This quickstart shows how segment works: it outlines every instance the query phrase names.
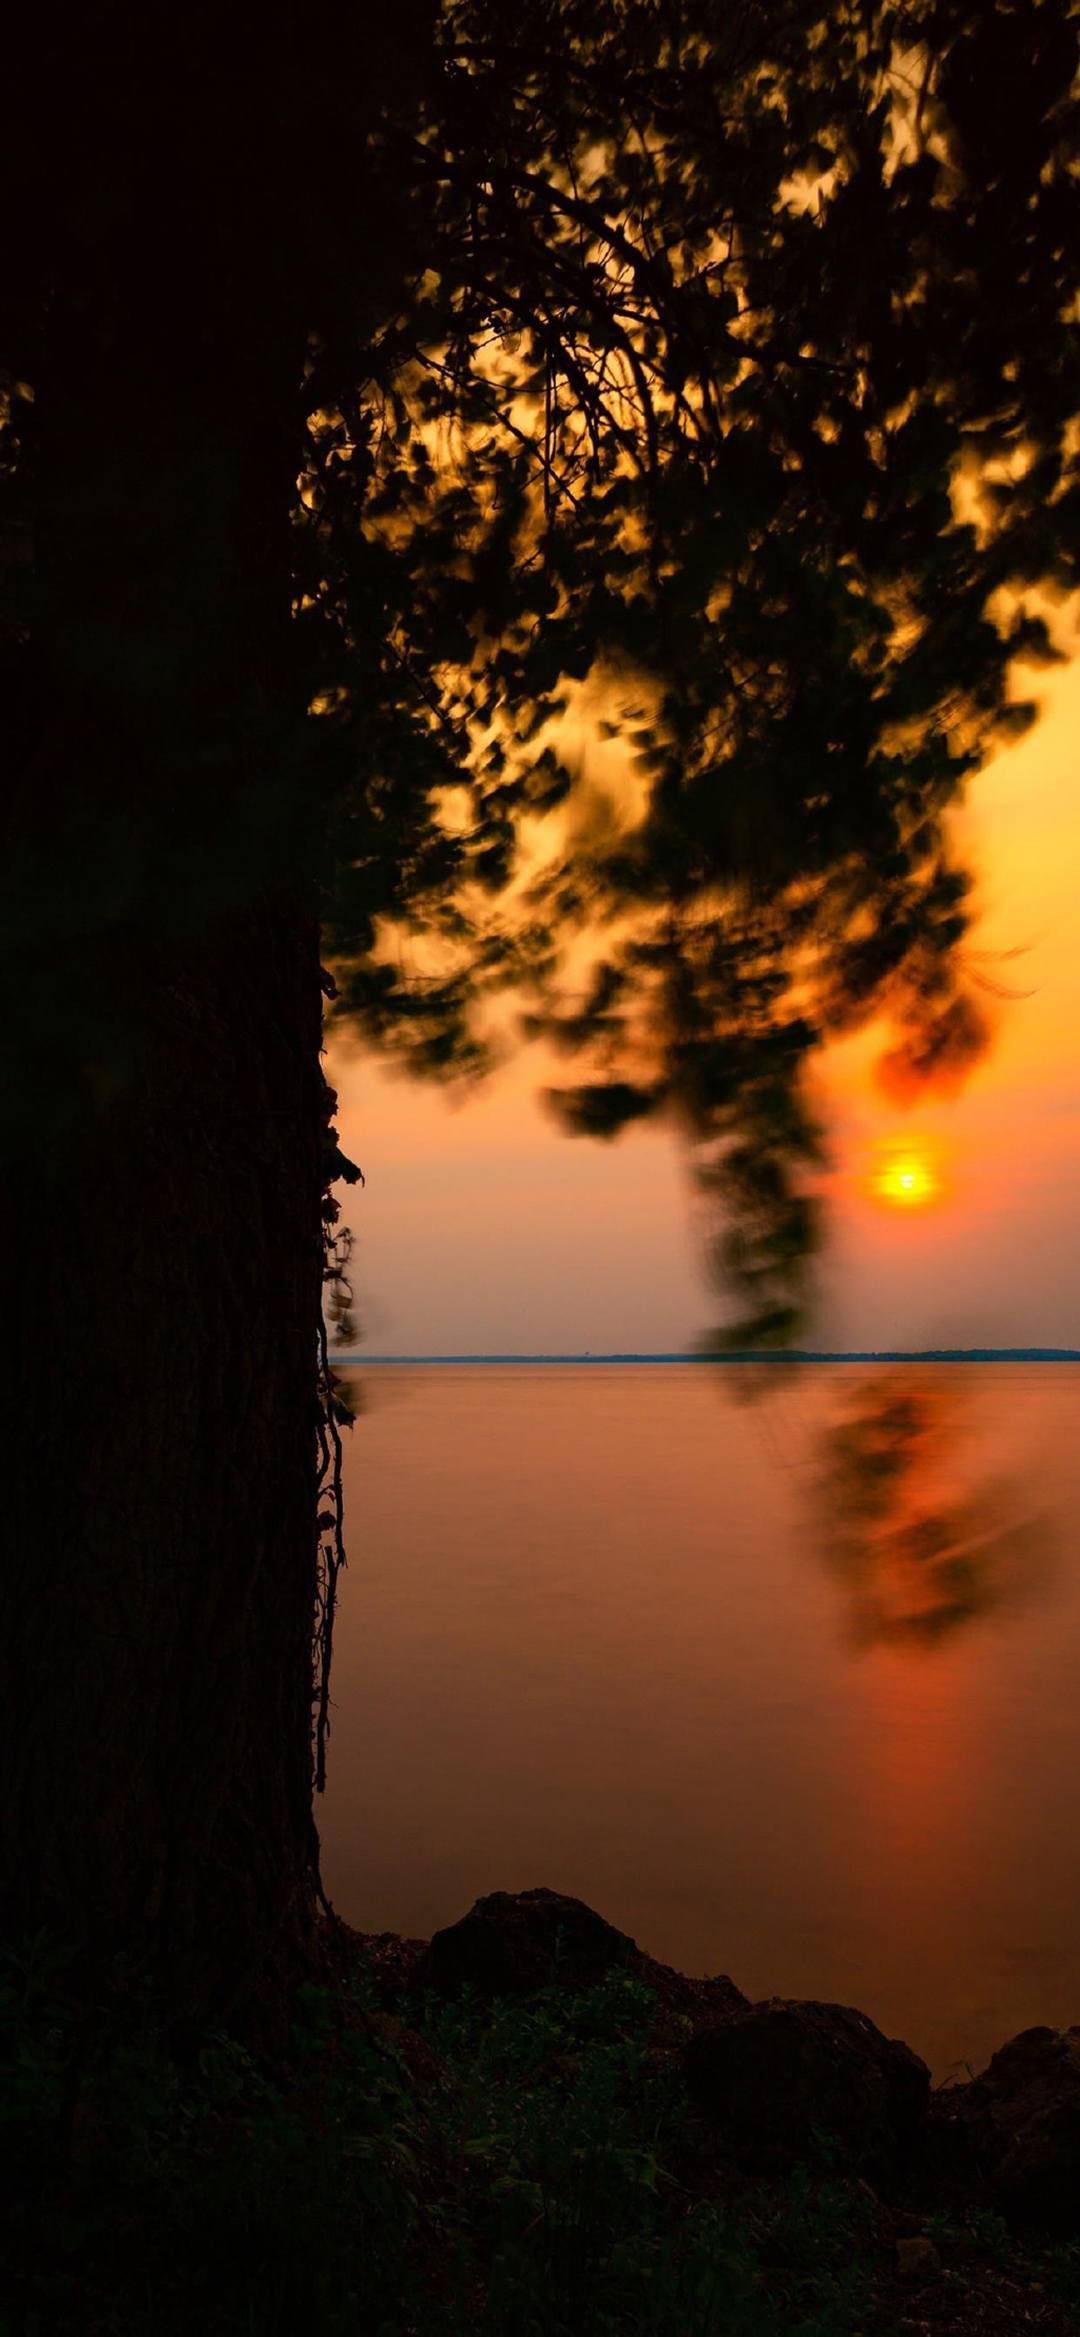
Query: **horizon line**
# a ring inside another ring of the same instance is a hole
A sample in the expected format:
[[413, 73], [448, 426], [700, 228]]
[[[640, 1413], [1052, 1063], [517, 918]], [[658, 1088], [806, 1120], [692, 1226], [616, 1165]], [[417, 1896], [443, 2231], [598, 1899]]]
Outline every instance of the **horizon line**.
[[1036, 1345], [1015, 1347], [831, 1350], [731, 1350], [714, 1353], [694, 1350], [658, 1351], [497, 1351], [389, 1353], [331, 1353], [330, 1363], [343, 1365], [464, 1364], [670, 1364], [708, 1366], [749, 1364], [772, 1365], [819, 1363], [928, 1362], [1080, 1362], [1080, 1349]]

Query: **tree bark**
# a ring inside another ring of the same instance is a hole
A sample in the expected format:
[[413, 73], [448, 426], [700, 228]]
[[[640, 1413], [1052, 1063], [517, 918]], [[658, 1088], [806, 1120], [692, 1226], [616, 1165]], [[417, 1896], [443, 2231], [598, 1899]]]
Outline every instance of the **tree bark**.
[[7, 1936], [51, 1932], [91, 1986], [145, 1974], [172, 2019], [274, 2022], [315, 1930], [317, 1847], [311, 1811], [312, 1644], [317, 1592], [318, 1365], [328, 1093], [321, 1075], [317, 854], [322, 775], [291, 616], [291, 530], [310, 336], [361, 349], [406, 266], [393, 123], [411, 125], [434, 62], [434, 0], [401, 0], [393, 11], [333, 7], [315, 31], [299, 10], [184, 20], [166, 48], [152, 14], [110, 9], [60, 43], [32, 11], [15, 40], [5, 154], [11, 297], [2, 303], [4, 361], [36, 388], [33, 459], [20, 473], [20, 546], [32, 510], [29, 642], [0, 623], [9, 756], [0, 913], [0, 1529], [5, 1543], [0, 1618], [0, 1897]]
[[97, 1986], [149, 1974], [171, 2016], [196, 2023], [272, 2012], [311, 1939], [315, 1908], [310, 1729], [316, 1554], [317, 1341], [321, 1295], [325, 1090], [320, 1068], [321, 994], [303, 694], [290, 666], [289, 515], [297, 466], [304, 318], [244, 235], [223, 238], [212, 185], [202, 183], [164, 224], [137, 172], [114, 227], [58, 245], [40, 343], [34, 614], [7, 836], [26, 941], [8, 993], [3, 1236], [3, 1608], [0, 1624], [4, 1923], [10, 1935], [47, 1928]]
[[314, 1877], [311, 1808], [311, 1647], [315, 1589], [316, 1342], [321, 1280], [318, 954], [315, 926], [287, 899], [254, 905], [229, 925], [140, 969], [155, 991], [137, 1074], [53, 1168], [23, 1158], [13, 1179], [5, 1333], [8, 1557], [4, 1588], [3, 1793], [9, 1924], [51, 1927], [100, 1981], [137, 1970], [155, 1977], [171, 2011], [189, 2019], [228, 2018], [275, 1997], [311, 1941]]

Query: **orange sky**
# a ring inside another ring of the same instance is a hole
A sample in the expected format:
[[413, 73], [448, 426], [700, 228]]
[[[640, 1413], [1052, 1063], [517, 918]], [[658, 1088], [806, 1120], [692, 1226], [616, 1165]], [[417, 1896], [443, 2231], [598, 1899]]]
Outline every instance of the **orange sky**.
[[[1080, 1344], [1080, 1244], [1076, 1187], [1080, 1104], [1080, 659], [1067, 668], [1017, 678], [1017, 693], [1040, 696], [1044, 715], [1029, 736], [1000, 754], [975, 783], [961, 821], [962, 843], [977, 876], [975, 950], [991, 953], [986, 970], [1024, 995], [992, 1007], [995, 1041], [958, 1098], [897, 1109], [873, 1079], [883, 1034], [872, 1029], [831, 1050], [819, 1072], [823, 1110], [833, 1136], [830, 1223], [816, 1336], [824, 1346]], [[560, 1136], [536, 1097], [552, 1070], [536, 1046], [465, 1101], [412, 1085], [366, 1059], [339, 1059], [329, 1067], [341, 1094], [343, 1147], [363, 1165], [368, 1186], [347, 1205], [357, 1236], [354, 1283], [369, 1350], [384, 1353], [675, 1350], [693, 1340], [717, 1313], [695, 1251], [678, 1144], [666, 1131], [631, 1131], [612, 1148]], [[901, 1156], [936, 1187], [925, 1206], [892, 1206], [874, 1189], [884, 1164]]]

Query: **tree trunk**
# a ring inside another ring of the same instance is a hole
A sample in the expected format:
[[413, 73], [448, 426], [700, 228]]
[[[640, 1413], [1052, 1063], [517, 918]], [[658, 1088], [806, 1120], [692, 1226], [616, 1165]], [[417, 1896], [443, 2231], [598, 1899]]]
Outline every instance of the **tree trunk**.
[[8, 838], [25, 943], [9, 996], [4, 1165], [2, 1510], [7, 1547], [0, 1622], [4, 1925], [17, 1933], [48, 1927], [99, 1984], [151, 1974], [171, 2015], [196, 2022], [272, 2010], [312, 1935], [311, 1658], [316, 1562], [316, 1388], [325, 1108], [320, 1062], [320, 975], [304, 754], [305, 708], [289, 667], [289, 515], [296, 465], [304, 336], [285, 286], [266, 299], [267, 264], [234, 233], [225, 250], [214, 189], [146, 217], [137, 183], [117, 226], [59, 252], [40, 355], [34, 638]]
[[253, 907], [219, 931], [141, 968], [155, 993], [137, 1076], [51, 1171], [23, 1161], [8, 1265], [14, 1302], [5, 1309], [8, 1557], [4, 1593], [3, 1786], [10, 1915], [17, 1928], [49, 1924], [106, 1979], [108, 1965], [152, 1971], [173, 2012], [223, 2019], [261, 1996], [268, 2004], [309, 1940], [312, 1920], [311, 1649], [315, 1588], [315, 1365], [321, 1270], [318, 958], [314, 926], [286, 899]]

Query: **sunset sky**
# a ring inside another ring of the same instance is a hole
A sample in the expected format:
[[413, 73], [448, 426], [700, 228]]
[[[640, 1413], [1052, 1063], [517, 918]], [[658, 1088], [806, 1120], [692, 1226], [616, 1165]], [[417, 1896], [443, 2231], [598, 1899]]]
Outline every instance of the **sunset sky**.
[[[1080, 724], [1080, 663], [1016, 680], [1043, 700], [1042, 720], [1026, 738], [1001, 753], [973, 785], [959, 832], [977, 882], [973, 964], [1019, 996], [985, 999], [994, 1021], [994, 1042], [959, 1096], [897, 1108], [874, 1079], [883, 1033], [874, 1027], [832, 1050], [819, 1069], [820, 1106], [832, 1136], [829, 1223], [814, 1341], [828, 1347], [1080, 1344], [1080, 1249], [1075, 1168], [1080, 1130], [1080, 798], [1075, 783]], [[669, 1351], [692, 1342], [720, 1311], [702, 1270], [677, 1140], [666, 1130], [631, 1131], [612, 1147], [560, 1135], [538, 1098], [553, 1069], [536, 1045], [466, 1099], [413, 1085], [366, 1058], [336, 1058], [329, 1068], [341, 1091], [343, 1146], [362, 1164], [368, 1184], [347, 1209], [357, 1236], [354, 1281], [366, 1346], [372, 1353]]]

